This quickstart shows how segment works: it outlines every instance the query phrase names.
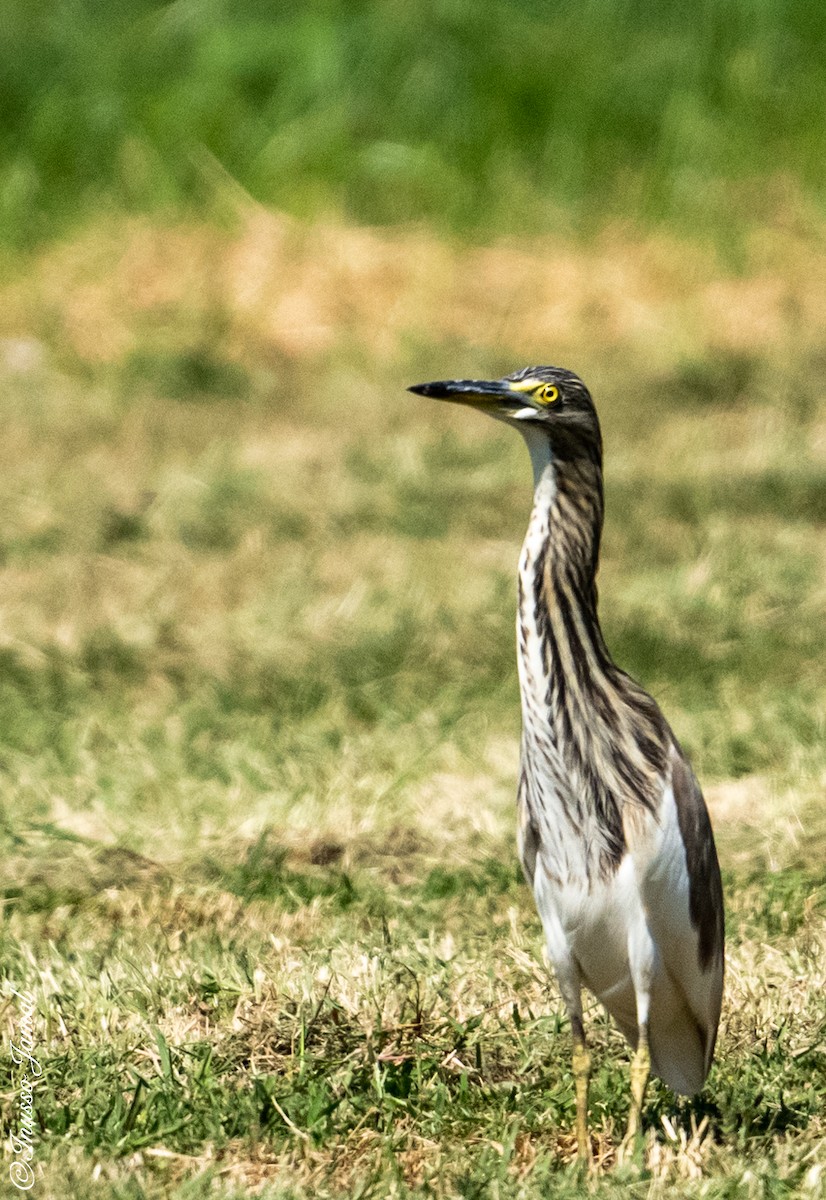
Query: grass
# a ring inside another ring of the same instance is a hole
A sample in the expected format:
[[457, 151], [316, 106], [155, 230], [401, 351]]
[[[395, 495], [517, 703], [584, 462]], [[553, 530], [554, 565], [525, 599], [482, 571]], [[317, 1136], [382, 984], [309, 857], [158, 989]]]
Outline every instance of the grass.
[[738, 1], [692, 9], [669, 0], [654, 4], [564, 1], [549, 7], [531, 0], [492, 0], [483, 11], [461, 0], [412, 7], [387, 0], [330, 0], [322, 5], [129, 0], [116, 6], [89, 0], [63, 0], [46, 6], [6, 0], [0, 46], [5, 67], [0, 100], [6, 118], [0, 136], [0, 236], [11, 245], [30, 246], [108, 203], [130, 212], [223, 212], [225, 184], [304, 218], [336, 213], [367, 222], [429, 221], [448, 231], [481, 235], [558, 229], [593, 230], [612, 220], [677, 223], [685, 231], [739, 245], [741, 224], [779, 215], [784, 223], [809, 226], [823, 207], [824, 24], [817, 0]]
[[[691, 1103], [655, 1084], [647, 1104], [644, 1166], [610, 1169], [628, 1105], [626, 1047], [596, 1005], [587, 1012], [597, 1060], [590, 1110], [604, 1172], [586, 1188], [608, 1196], [822, 1196], [826, 956], [823, 686], [819, 660], [824, 607], [821, 259], [793, 239], [771, 251], [757, 241], [737, 276], [663, 241], [462, 249], [418, 235], [300, 226], [249, 208], [235, 230], [108, 223], [38, 254], [4, 288], [0, 350], [4, 436], [0, 445], [0, 755], [4, 910], [0, 932], [5, 978], [35, 993], [43, 1082], [37, 1089], [39, 1197], [329, 1197], [577, 1197], [568, 1032], [555, 987], [542, 964], [540, 926], [515, 864], [512, 826], [519, 720], [513, 649], [514, 566], [530, 500], [525, 449], [490, 422], [412, 400], [402, 385], [421, 378], [497, 371], [538, 359], [551, 322], [557, 330], [552, 358], [579, 367], [598, 395], [606, 437], [608, 517], [600, 582], [606, 635], [619, 661], [652, 688], [693, 757], [712, 807], [725, 874], [730, 954], [719, 1054], [706, 1090]], [[6, 1128], [17, 1119], [19, 1071], [5, 1055], [1, 1098]], [[2, 1017], [11, 1038], [20, 1014], [9, 996]]]

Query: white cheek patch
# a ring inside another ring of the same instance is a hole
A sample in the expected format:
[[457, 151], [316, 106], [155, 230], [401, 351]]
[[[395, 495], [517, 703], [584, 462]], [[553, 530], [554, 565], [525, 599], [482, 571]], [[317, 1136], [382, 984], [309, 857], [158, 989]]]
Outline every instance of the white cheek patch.
[[511, 418], [519, 420], [526, 420], [534, 418], [538, 415], [536, 408], [526, 407], [517, 410], [508, 414]]

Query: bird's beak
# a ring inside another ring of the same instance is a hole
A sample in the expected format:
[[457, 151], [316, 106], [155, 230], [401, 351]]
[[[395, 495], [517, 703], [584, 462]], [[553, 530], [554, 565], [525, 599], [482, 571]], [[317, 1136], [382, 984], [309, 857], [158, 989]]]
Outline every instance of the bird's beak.
[[488, 412], [492, 415], [515, 417], [526, 409], [527, 399], [524, 393], [516, 389], [512, 382], [507, 380], [490, 381], [468, 380], [454, 380], [425, 383], [411, 386], [407, 389], [413, 393], [431, 398], [447, 400], [462, 404]]

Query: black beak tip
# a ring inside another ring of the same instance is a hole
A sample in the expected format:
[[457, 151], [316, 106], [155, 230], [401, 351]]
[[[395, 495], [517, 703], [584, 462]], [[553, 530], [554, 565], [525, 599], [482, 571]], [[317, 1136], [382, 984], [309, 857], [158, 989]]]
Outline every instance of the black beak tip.
[[507, 391], [501, 382], [460, 379], [454, 380], [436, 381], [408, 386], [407, 390], [418, 395], [443, 400], [453, 400], [473, 406], [477, 402], [501, 400], [506, 396]]

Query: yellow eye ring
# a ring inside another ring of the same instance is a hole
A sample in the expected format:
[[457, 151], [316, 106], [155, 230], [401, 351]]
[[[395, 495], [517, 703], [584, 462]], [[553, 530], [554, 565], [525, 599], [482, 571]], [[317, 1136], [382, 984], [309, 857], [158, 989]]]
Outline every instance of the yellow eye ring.
[[536, 394], [536, 399], [544, 404], [553, 404], [559, 397], [559, 390], [557, 386], [550, 384], [544, 384], [538, 390]]

